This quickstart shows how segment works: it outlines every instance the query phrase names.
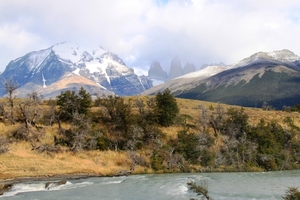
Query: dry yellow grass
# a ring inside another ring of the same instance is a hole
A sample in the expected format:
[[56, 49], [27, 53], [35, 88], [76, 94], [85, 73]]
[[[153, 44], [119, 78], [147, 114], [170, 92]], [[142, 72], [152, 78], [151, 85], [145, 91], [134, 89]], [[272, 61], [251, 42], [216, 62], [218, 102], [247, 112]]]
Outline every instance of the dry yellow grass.
[[[129, 170], [132, 166], [132, 162], [129, 156], [126, 152], [103, 151], [86, 151], [74, 154], [68, 151], [61, 150], [63, 151], [55, 154], [39, 153], [31, 150], [32, 148], [29, 142], [15, 142], [10, 144], [8, 153], [0, 154], [0, 179], [6, 179], [16, 177], [28, 177], [51, 176], [62, 174], [76, 175], [77, 174], [104, 175], [103, 176], [116, 174], [119, 170]], [[290, 117], [294, 120], [294, 124], [300, 127], [300, 113], [292, 113], [277, 111], [264, 111], [258, 108], [245, 108], [245, 111], [249, 117], [249, 121], [251, 125], [257, 124], [262, 117], [267, 121], [276, 120], [283, 125], [283, 121], [286, 117]], [[180, 110], [180, 114], [188, 115], [192, 117], [187, 123], [194, 124], [198, 123], [201, 112], [198, 108], [200, 104], [206, 107], [211, 115], [219, 104], [215, 103], [193, 100], [181, 99], [177, 99]], [[44, 134], [42, 141], [43, 144], [53, 144], [53, 138], [58, 129], [57, 125], [43, 128]], [[18, 129], [21, 124], [13, 125], [8, 125], [0, 121], [0, 136], [7, 135]], [[176, 126], [161, 128], [168, 138], [176, 138], [178, 131], [182, 130], [182, 127]], [[138, 165], [133, 173], [150, 173], [154, 172], [150, 168], [139, 166]], [[145, 102], [149, 99], [154, 97], [127, 97], [126, 101], [137, 98]], [[231, 107], [240, 108], [240, 106], [233, 106], [221, 104], [221, 106], [227, 109]], [[149, 163], [147, 156], [151, 154], [148, 152], [138, 152], [142, 155], [146, 155], [145, 158]], [[99, 109], [97, 108], [93, 108], [93, 112]], [[62, 125], [67, 128], [67, 123]], [[213, 106], [214, 110], [208, 108]]]
[[0, 179], [4, 179], [16, 177], [33, 177], [54, 176], [60, 174], [76, 175], [76, 174], [99, 175], [103, 175], [103, 176], [116, 174], [119, 170], [128, 170], [133, 166], [126, 152], [100, 151], [90, 151], [74, 154], [68, 151], [54, 154], [40, 153], [30, 150], [31, 148], [30, 144], [25, 142], [18, 142], [20, 143], [15, 143], [10, 146], [10, 152], [0, 155]]

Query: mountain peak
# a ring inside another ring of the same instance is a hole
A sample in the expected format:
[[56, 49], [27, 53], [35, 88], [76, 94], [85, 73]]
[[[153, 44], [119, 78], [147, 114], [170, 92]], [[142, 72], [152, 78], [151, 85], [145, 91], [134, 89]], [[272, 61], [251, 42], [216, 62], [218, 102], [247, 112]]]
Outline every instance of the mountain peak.
[[238, 67], [246, 66], [247, 65], [256, 62], [261, 62], [264, 60], [266, 60], [278, 62], [287, 62], [292, 63], [300, 60], [300, 57], [291, 51], [287, 49], [282, 49], [284, 50], [278, 50], [270, 52], [259, 52], [254, 54], [249, 57], [244, 59], [233, 65], [233, 68]]
[[183, 75], [183, 70], [181, 64], [181, 62], [178, 56], [175, 56], [171, 62], [169, 77], [168, 78], [169, 80], [177, 77]]
[[98, 59], [106, 52], [103, 48], [99, 47], [92, 49], [85, 48], [76, 43], [68, 42], [63, 42], [53, 45], [51, 48], [56, 55], [62, 60], [66, 62], [68, 62], [78, 64], [96, 59]]
[[117, 62], [120, 64], [125, 66], [126, 65], [121, 58], [117, 57], [119, 56], [111, 52], [107, 52], [103, 53], [100, 60], [101, 60], [100, 62], [105, 60], [103, 59], [106, 59]]
[[290, 62], [294, 62], [298, 60], [300, 60], [300, 57], [295, 54], [291, 51], [287, 49], [282, 49], [284, 50], [279, 50], [267, 53], [266, 53], [269, 57], [279, 61]]
[[165, 81], [167, 78], [167, 73], [164, 71], [163, 70], [159, 62], [155, 61], [151, 64], [149, 71], [148, 69], [148, 77], [151, 79], [153, 79], [161, 81]]

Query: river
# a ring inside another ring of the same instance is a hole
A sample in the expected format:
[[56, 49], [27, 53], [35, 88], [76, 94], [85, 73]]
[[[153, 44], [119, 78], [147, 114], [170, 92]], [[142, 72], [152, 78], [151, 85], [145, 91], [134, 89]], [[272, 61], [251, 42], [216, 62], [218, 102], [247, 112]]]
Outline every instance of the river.
[[69, 180], [65, 185], [58, 186], [45, 189], [45, 185], [46, 181], [25, 182], [16, 184], [10, 192], [4, 194], [0, 199], [45, 200], [61, 199], [66, 200], [72, 199], [99, 200], [187, 200], [193, 197], [198, 197], [188, 189], [187, 182], [192, 181], [199, 183], [204, 182], [208, 185], [209, 195], [215, 200], [267, 200], [282, 199], [281, 197], [289, 187], [300, 187], [300, 170], [294, 171], [260, 172], [224, 173], [191, 173], [148, 175], [135, 175], [124, 177], [102, 177], [73, 180]]

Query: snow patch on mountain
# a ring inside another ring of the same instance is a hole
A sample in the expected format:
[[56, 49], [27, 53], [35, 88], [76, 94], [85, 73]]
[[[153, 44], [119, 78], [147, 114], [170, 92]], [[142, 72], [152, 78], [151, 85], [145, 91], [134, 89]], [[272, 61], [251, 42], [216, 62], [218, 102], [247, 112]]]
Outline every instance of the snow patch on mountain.
[[300, 57], [295, 54], [292, 51], [285, 49], [283, 50], [282, 50], [266, 53], [266, 55], [276, 60], [284, 62], [294, 62], [300, 60]]
[[79, 46], [69, 43], [60, 43], [53, 46], [52, 45], [52, 49], [55, 53], [60, 59], [74, 63], [76, 63], [80, 61], [82, 52], [81, 51], [79, 48]]
[[209, 77], [214, 75], [229, 68], [228, 66], [208, 66], [203, 69], [199, 70], [195, 72], [192, 72], [176, 78], [174, 79], [182, 79], [180, 78], [186, 79], [200, 77]]
[[110, 56], [103, 56], [103, 57], [100, 62], [101, 62], [101, 68], [102, 70], [106, 70], [106, 68], [110, 66], [114, 66], [114, 69], [119, 73], [123, 75], [128, 75], [126, 74], [132, 73], [132, 69], [131, 69], [127, 67], [126, 67], [124, 63], [119, 61], [115, 61], [114, 58], [109, 55]]
[[71, 73], [77, 74], [75, 75], [80, 75], [80, 72], [79, 74], [80, 70], [81, 69], [77, 68]]
[[108, 90], [108, 89], [101, 85], [102, 84], [97, 83], [96, 84], [105, 90], [109, 91]]
[[145, 88], [141, 79], [141, 77], [137, 76], [139, 77], [137, 77], [144, 91], [147, 89]]
[[108, 65], [104, 64], [106, 63], [101, 63], [98, 61], [92, 61], [94, 62], [90, 62], [85, 64], [86, 68], [87, 69], [88, 69], [90, 73], [97, 73], [97, 72], [101, 74], [104, 74], [108, 82], [109, 83], [110, 83], [110, 79], [107, 73], [106, 74], [106, 69]]
[[152, 81], [152, 85], [155, 86], [160, 85], [164, 83], [165, 82], [160, 80], [154, 79], [149, 79]]

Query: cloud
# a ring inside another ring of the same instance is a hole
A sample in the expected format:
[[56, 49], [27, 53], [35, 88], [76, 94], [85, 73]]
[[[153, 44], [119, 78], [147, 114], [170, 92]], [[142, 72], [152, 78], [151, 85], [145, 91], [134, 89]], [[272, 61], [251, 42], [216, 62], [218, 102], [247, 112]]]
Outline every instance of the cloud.
[[266, 0], [256, 1], [250, 0], [240, 1], [230, 0], [226, 1], [220, 0], [139, 0], [91, 0], [87, 1], [79, 0], [49, 1], [29, 0], [25, 1], [11, 0], [2, 0], [0, 6], [0, 50], [2, 55], [0, 61], [0, 71], [4, 70], [9, 61], [21, 56], [30, 51], [46, 48], [56, 43], [64, 41], [71, 41], [88, 46], [100, 46], [119, 55], [129, 67], [137, 68], [141, 72], [146, 72], [153, 60], [159, 61], [164, 69], [168, 71], [172, 59], [178, 54], [184, 66], [186, 62], [193, 62], [198, 68], [205, 63], [224, 62], [228, 64], [232, 64], [258, 51], [270, 51], [282, 49], [289, 49], [300, 55], [299, 45], [300, 41], [298, 34], [300, 30], [300, 4], [296, 0], [276, 1]]
[[[0, 72], [4, 70], [5, 66], [7, 65], [9, 61], [17, 58], [29, 52], [29, 48], [31, 52], [33, 48], [39, 48], [41, 47], [43, 42], [41, 38], [37, 35], [34, 35], [34, 34], [23, 29], [17, 24], [7, 24], [0, 27], [0, 47], [1, 55], [0, 64]], [[38, 44], [40, 45], [35, 45]]]

